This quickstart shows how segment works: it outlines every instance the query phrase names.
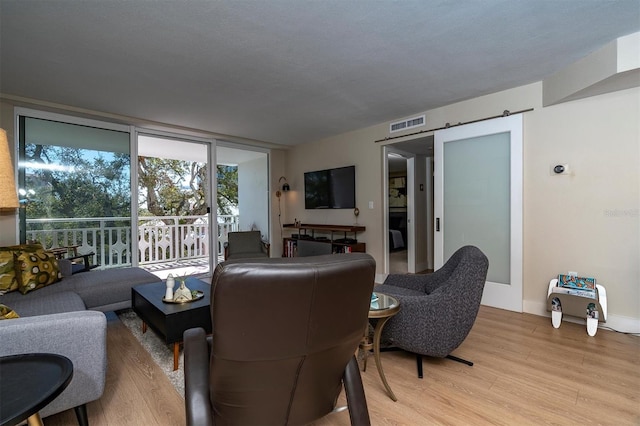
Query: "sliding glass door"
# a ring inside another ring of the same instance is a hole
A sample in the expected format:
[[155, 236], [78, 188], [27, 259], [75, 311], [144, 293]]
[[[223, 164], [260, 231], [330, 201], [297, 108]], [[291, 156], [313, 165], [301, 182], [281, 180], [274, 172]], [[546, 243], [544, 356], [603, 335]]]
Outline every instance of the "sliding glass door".
[[47, 248], [74, 247], [79, 254], [95, 253], [93, 263], [105, 268], [134, 265], [145, 268], [162, 278], [168, 275], [208, 275], [218, 261], [223, 260], [223, 245], [229, 231], [260, 229], [263, 239], [269, 240], [269, 190], [268, 151], [222, 142], [218, 147], [215, 140], [144, 129], [18, 108], [16, 112], [19, 125], [19, 148], [20, 233], [21, 242], [37, 240]]
[[219, 142], [216, 147], [217, 175], [217, 219], [219, 247], [219, 259], [223, 259], [223, 245], [227, 240], [228, 232], [255, 230], [260, 231], [263, 240], [269, 241], [270, 237], [269, 226], [269, 187], [268, 152], [257, 148], [252, 149], [247, 147], [225, 142]]
[[35, 111], [18, 109], [19, 137], [19, 190], [21, 207], [20, 212], [20, 242], [38, 241], [47, 248], [72, 247], [80, 254], [95, 253], [93, 262], [103, 268], [131, 265], [131, 220], [129, 127]]
[[211, 249], [215, 246], [215, 237], [212, 233], [211, 203], [212, 195], [210, 158], [212, 141], [192, 139], [168, 134], [141, 130], [137, 135], [137, 189], [136, 193], [137, 205], [137, 248], [140, 266], [163, 278], [170, 273], [175, 276], [186, 275], [207, 275], [211, 271], [216, 251]]

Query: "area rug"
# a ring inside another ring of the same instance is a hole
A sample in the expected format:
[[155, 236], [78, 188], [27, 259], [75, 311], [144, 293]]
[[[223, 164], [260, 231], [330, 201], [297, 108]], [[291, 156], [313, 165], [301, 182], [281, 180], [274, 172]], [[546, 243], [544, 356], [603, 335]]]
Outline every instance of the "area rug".
[[154, 361], [163, 371], [180, 395], [184, 398], [184, 381], [183, 358], [183, 352], [181, 348], [180, 352], [179, 365], [178, 370], [173, 371], [173, 345], [167, 345], [152, 329], [148, 328], [146, 333], [142, 334], [141, 320], [133, 310], [129, 309], [118, 312], [117, 314], [122, 323], [127, 327], [144, 348], [151, 356]]

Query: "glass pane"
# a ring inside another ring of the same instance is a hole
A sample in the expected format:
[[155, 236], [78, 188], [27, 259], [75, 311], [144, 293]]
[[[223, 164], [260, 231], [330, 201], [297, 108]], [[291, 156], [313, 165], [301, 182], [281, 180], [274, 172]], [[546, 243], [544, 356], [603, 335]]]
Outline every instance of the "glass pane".
[[138, 140], [138, 241], [139, 265], [164, 279], [171, 273], [175, 276], [190, 275], [206, 275], [211, 269], [209, 264], [210, 252], [209, 196], [210, 192], [208, 178], [208, 144], [150, 135], [139, 135]]
[[104, 268], [131, 264], [130, 175], [129, 133], [27, 117], [20, 117], [20, 161], [19, 166], [21, 203], [25, 208], [20, 210], [21, 241], [32, 240], [38, 241], [48, 248], [76, 246], [75, 251], [80, 254], [96, 253], [92, 261]]
[[[216, 146], [217, 170], [217, 214], [218, 238], [220, 250], [219, 261], [224, 259], [223, 245], [227, 240], [229, 232], [253, 230], [259, 230], [263, 240], [268, 241], [270, 237], [269, 232], [269, 183], [268, 157], [267, 153], [228, 146]], [[280, 191], [285, 181], [281, 179], [277, 184]]]
[[444, 183], [443, 197], [444, 219], [443, 223], [444, 237], [444, 260], [448, 259], [457, 249], [465, 245], [476, 245], [489, 257], [489, 266], [487, 281], [506, 284], [510, 282], [510, 133], [497, 134], [448, 142], [444, 143]]

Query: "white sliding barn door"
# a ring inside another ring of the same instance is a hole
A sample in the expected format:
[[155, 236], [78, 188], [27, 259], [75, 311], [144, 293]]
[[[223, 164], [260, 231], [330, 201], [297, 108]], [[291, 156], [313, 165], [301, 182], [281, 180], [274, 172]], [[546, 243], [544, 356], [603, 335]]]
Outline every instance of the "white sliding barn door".
[[435, 133], [435, 168], [434, 185], [435, 217], [434, 252], [435, 270], [439, 269], [459, 247], [473, 245], [481, 249], [489, 259], [489, 268], [482, 300], [482, 304], [522, 313], [522, 115], [515, 115], [446, 129]]

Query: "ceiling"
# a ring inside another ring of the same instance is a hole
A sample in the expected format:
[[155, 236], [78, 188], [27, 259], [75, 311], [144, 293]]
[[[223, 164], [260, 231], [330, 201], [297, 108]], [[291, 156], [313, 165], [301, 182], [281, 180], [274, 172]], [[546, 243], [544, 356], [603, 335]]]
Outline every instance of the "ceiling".
[[289, 145], [309, 142], [407, 116], [436, 107], [541, 80], [621, 36], [640, 31], [640, 2], [636, 0], [535, 0], [450, 0], [354, 1], [337, 0], [201, 1], [164, 0], [158, 1], [0, 0], [0, 93], [11, 98], [27, 98], [204, 131], [232, 140], [239, 138]]

